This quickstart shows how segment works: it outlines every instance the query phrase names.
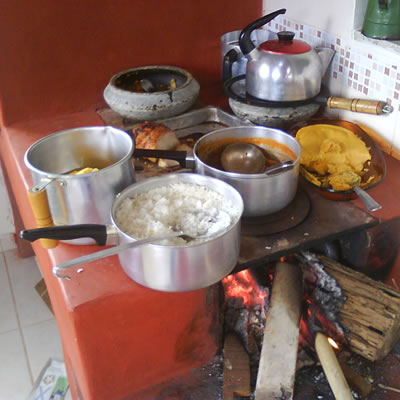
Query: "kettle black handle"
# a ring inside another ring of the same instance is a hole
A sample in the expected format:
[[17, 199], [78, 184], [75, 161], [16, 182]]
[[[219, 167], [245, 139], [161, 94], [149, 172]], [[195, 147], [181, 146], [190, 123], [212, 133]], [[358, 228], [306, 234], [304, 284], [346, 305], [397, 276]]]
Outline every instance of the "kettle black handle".
[[230, 49], [225, 55], [223, 61], [223, 77], [222, 75], [223, 82], [232, 77], [232, 66], [235, 61], [237, 61], [238, 57], [238, 52], [234, 49]]
[[286, 13], [286, 9], [280, 9], [265, 16], [264, 16], [257, 20], [251, 23], [243, 29], [240, 35], [239, 40], [239, 45], [242, 52], [245, 55], [251, 52], [255, 47], [255, 46], [251, 40], [250, 35], [254, 30], [259, 28], [272, 20], [279, 15]]
[[106, 244], [107, 236], [107, 226], [98, 224], [75, 224], [77, 225], [54, 226], [43, 228], [29, 229], [20, 231], [20, 237], [26, 241], [33, 242], [39, 239], [68, 240], [88, 237], [94, 239], [98, 245], [103, 246]]

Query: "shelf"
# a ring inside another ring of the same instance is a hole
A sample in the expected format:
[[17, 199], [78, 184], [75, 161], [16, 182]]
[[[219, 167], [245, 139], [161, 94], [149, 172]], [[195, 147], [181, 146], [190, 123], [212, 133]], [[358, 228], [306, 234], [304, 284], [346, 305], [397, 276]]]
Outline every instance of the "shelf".
[[359, 31], [354, 30], [353, 33], [353, 37], [355, 41], [363, 43], [363, 44], [377, 46], [378, 48], [386, 50], [395, 53], [400, 54], [400, 40], [394, 41], [387, 40], [373, 39], [365, 36]]

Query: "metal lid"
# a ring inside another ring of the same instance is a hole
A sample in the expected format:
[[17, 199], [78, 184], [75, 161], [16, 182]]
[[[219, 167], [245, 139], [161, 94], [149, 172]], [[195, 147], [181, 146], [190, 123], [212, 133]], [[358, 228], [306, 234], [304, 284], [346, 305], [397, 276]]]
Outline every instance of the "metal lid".
[[277, 34], [279, 39], [270, 40], [263, 43], [259, 46], [259, 49], [265, 51], [282, 54], [301, 54], [309, 52], [312, 47], [305, 42], [300, 40], [294, 40], [295, 33], [288, 31], [282, 31]]

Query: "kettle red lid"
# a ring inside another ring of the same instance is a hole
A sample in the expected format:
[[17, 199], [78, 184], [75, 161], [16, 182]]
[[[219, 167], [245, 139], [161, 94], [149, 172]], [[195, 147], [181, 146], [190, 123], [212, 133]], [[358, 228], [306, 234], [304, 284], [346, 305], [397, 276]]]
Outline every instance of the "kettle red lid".
[[270, 40], [260, 44], [259, 49], [275, 53], [286, 54], [300, 54], [308, 52], [311, 50], [311, 46], [305, 42], [300, 40], [294, 40], [295, 32], [286, 31], [282, 31], [277, 34], [279, 39]]

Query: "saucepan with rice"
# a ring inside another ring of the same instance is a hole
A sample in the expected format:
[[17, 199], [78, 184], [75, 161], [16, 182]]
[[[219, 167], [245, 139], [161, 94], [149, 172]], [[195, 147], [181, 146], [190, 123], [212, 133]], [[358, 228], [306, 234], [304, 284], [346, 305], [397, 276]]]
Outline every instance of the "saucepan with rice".
[[[112, 225], [70, 225], [21, 231], [20, 236], [29, 241], [45, 238], [50, 239], [67, 239], [89, 236], [101, 245], [118, 244], [114, 247], [100, 251], [101, 257], [96, 258], [96, 252], [86, 256], [82, 261], [102, 258], [112, 248], [112, 254], [118, 254], [121, 266], [128, 276], [141, 285], [161, 291], [176, 292], [193, 290], [209, 286], [217, 282], [230, 273], [238, 262], [240, 247], [240, 223], [243, 212], [243, 201], [239, 192], [228, 184], [215, 178], [189, 173], [178, 173], [147, 179], [131, 185], [117, 195], [110, 211], [112, 221]], [[81, 260], [76, 259], [54, 267], [53, 273], [60, 278], [79, 279], [70, 266], [80, 265]], [[67, 269], [71, 271], [67, 276], [63, 271]], [[165, 240], [160, 237], [174, 236]], [[147, 239], [147, 243], [140, 242]]]

